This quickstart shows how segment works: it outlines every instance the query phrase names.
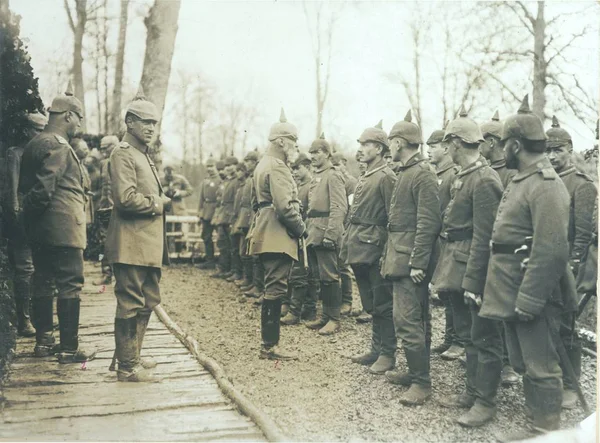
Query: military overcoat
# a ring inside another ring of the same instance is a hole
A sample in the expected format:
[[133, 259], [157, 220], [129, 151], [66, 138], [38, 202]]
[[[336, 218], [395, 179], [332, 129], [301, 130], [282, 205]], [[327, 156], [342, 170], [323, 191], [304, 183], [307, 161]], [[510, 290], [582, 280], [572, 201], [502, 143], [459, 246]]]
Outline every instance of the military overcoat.
[[242, 233], [246, 230], [249, 229], [254, 213], [252, 209], [252, 195], [253, 179], [251, 175], [245, 179], [243, 186], [239, 187], [239, 194], [240, 198], [236, 210], [237, 216], [232, 228], [232, 233], [237, 234]]
[[441, 212], [443, 214], [451, 199], [451, 194], [450, 190], [454, 179], [460, 168], [449, 159], [446, 159], [438, 168], [436, 172], [439, 192], [439, 197]]
[[198, 216], [203, 220], [212, 221], [217, 205], [217, 192], [221, 184], [220, 176], [216, 175], [213, 177], [206, 177], [202, 182], [200, 189], [200, 193], [198, 211]]
[[506, 166], [506, 161], [503, 159], [491, 163], [490, 166], [497, 172], [499, 176], [504, 190], [506, 188], [514, 176], [518, 171], [514, 169], [508, 169]]

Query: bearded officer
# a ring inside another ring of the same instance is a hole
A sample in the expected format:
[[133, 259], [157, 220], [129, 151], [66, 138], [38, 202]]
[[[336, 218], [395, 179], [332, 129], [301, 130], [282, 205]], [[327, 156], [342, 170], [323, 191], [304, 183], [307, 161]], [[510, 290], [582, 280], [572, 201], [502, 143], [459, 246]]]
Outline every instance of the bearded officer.
[[358, 181], [349, 215], [348, 226], [343, 236], [341, 252], [341, 258], [353, 268], [364, 311], [372, 316], [372, 334], [370, 350], [365, 353], [351, 357], [354, 363], [370, 366], [370, 371], [379, 374], [384, 373], [395, 360], [396, 340], [392, 315], [393, 305], [392, 284], [381, 276], [380, 261], [387, 238], [387, 226], [389, 218], [390, 202], [396, 180], [395, 175], [384, 158], [389, 149], [387, 136], [380, 121], [375, 127], [365, 129], [358, 140], [361, 152], [360, 161], [366, 163], [366, 171]]
[[21, 170], [22, 157], [26, 144], [43, 131], [48, 121], [47, 117], [40, 113], [36, 112], [26, 114], [26, 125], [23, 132], [21, 144], [9, 148], [6, 153], [6, 169], [5, 173], [6, 181], [2, 205], [3, 211], [4, 231], [7, 241], [7, 251], [10, 264], [13, 271], [12, 279], [17, 319], [17, 331], [20, 336], [29, 337], [35, 336], [35, 330], [32, 325], [30, 319], [31, 279], [34, 271], [31, 250], [27, 240], [21, 216], [23, 195], [18, 190]]
[[501, 139], [502, 122], [501, 124], [498, 111], [496, 111], [489, 122], [483, 123], [480, 127], [484, 141], [480, 144], [479, 149], [482, 156], [488, 161], [490, 165], [498, 174], [502, 183], [504, 189], [508, 184], [517, 171], [506, 168], [506, 162], [504, 156], [504, 144]]
[[212, 222], [217, 206], [217, 191], [221, 183], [221, 179], [218, 174], [215, 160], [210, 158], [205, 162], [206, 175], [200, 186], [200, 191], [198, 213], [202, 227], [202, 238], [205, 248], [205, 262], [198, 266], [202, 269], [214, 269], [216, 266], [214, 251], [213, 235], [214, 227]]
[[284, 360], [296, 357], [286, 352], [279, 346], [281, 305], [282, 299], [287, 294], [288, 277], [294, 261], [298, 260], [299, 238], [306, 238], [306, 228], [301, 215], [296, 186], [289, 168], [287, 164], [293, 163], [297, 156], [297, 128], [288, 122], [282, 109], [279, 123], [272, 125], [269, 136], [269, 148], [256, 167], [254, 174], [254, 201], [258, 210], [253, 228], [249, 236], [250, 240], [249, 253], [258, 255], [264, 269], [264, 299], [261, 310], [261, 327], [262, 345], [259, 358]]
[[116, 279], [115, 294], [117, 301], [115, 320], [115, 340], [118, 363], [118, 380], [125, 382], [142, 382], [155, 380], [149, 370], [157, 364], [146, 360], [142, 361], [140, 356], [143, 340], [152, 311], [161, 301], [159, 286], [161, 275], [161, 265], [169, 262], [166, 244], [164, 213], [169, 210], [170, 200], [164, 193], [157, 170], [148, 153], [160, 115], [156, 106], [144, 97], [142, 87], [127, 109], [125, 117], [127, 131], [120, 144], [112, 153], [109, 166], [114, 206], [109, 225], [105, 249]]
[[[546, 147], [546, 139], [541, 120], [530, 111], [526, 95], [517, 114], [508, 117], [503, 123], [502, 138], [504, 142], [507, 167], [519, 170], [504, 192], [496, 217], [492, 239], [492, 251], [480, 317], [504, 321], [507, 344], [511, 363], [517, 372], [523, 374], [523, 385], [527, 409], [533, 416], [533, 431], [551, 431], [559, 428], [562, 398], [562, 375], [557, 351], [552, 338], [558, 335], [560, 314], [576, 308], [576, 303], [573, 277], [568, 265], [569, 253], [568, 231], [570, 198], [566, 187], [544, 154]], [[512, 440], [532, 437], [531, 433], [527, 432], [507, 437]]]
[[305, 325], [310, 329], [318, 329], [319, 335], [332, 335], [340, 330], [340, 313], [342, 302], [340, 282], [339, 257], [339, 247], [347, 211], [347, 200], [343, 174], [334, 168], [331, 162], [331, 148], [322, 133], [321, 137], [312, 143], [309, 152], [312, 167], [314, 171], [310, 186], [306, 226], [308, 233], [306, 244], [308, 248], [309, 279], [318, 280], [323, 308], [321, 316]]
[[500, 381], [502, 366], [502, 326], [500, 322], [479, 317], [478, 313], [486, 278], [493, 224], [502, 193], [500, 178], [478, 151], [479, 145], [483, 139], [478, 125], [468, 117], [463, 105], [459, 112], [459, 116], [447, 126], [444, 138], [451, 158], [461, 169], [452, 185], [452, 198], [444, 214], [442, 230], [442, 249], [434, 277], [435, 286], [440, 294], [445, 293], [452, 305], [454, 325], [457, 334], [464, 340], [467, 361], [466, 390], [459, 395], [451, 396], [440, 401], [443, 406], [465, 408], [470, 410], [458, 418], [458, 423], [464, 426], [480, 426], [491, 420], [496, 414], [496, 394]]
[[[571, 136], [565, 129], [561, 128], [556, 116], [552, 117], [552, 127], [547, 131], [546, 154], [556, 172], [564, 183], [569, 193], [571, 200], [568, 236], [571, 268], [576, 276], [583, 256], [593, 236], [593, 214], [597, 196], [597, 191], [592, 179], [585, 174], [578, 171], [572, 163], [573, 144]], [[577, 333], [573, 332], [575, 321], [575, 315], [570, 312], [562, 316], [560, 334], [577, 379], [572, 381], [563, 368], [563, 407], [569, 409], [574, 408], [577, 403], [577, 396], [574, 386], [578, 383], [581, 372], [581, 361], [582, 345]]]
[[[397, 340], [401, 341], [407, 363], [410, 389], [401, 396], [400, 402], [407, 406], [423, 404], [431, 395], [431, 379], [429, 373], [429, 352], [430, 338], [428, 329], [429, 319], [428, 285], [433, 271], [432, 252], [441, 227], [440, 206], [438, 196], [437, 177], [433, 169], [425, 160], [419, 151], [422, 140], [420, 127], [413, 122], [410, 109], [402, 122], [395, 123], [388, 137], [394, 163], [398, 161], [398, 171], [389, 211], [388, 236], [381, 266], [381, 275], [393, 283], [393, 317]], [[388, 371], [385, 376], [394, 384], [398, 378], [402, 379], [407, 376], [399, 371]]]
[[[31, 249], [34, 267], [32, 311], [36, 332], [35, 356], [44, 357], [59, 352], [59, 361], [85, 361], [95, 355], [80, 348], [78, 337], [80, 309], [80, 293], [84, 282], [83, 251], [86, 245], [85, 192], [83, 185], [83, 167], [68, 140], [72, 139], [79, 130], [83, 117], [83, 105], [74, 95], [70, 81], [65, 95], [57, 96], [51, 104], [48, 126], [26, 146], [23, 154], [19, 189], [23, 196], [23, 219]], [[60, 328], [60, 344], [54, 347], [53, 324], [53, 286], [58, 292], [57, 311]]]
[[[453, 162], [448, 153], [447, 145], [443, 141], [445, 130], [434, 130], [427, 141], [429, 158], [430, 164], [434, 165], [436, 169], [438, 188], [438, 195], [442, 217], [451, 199], [450, 189], [453, 181], [460, 168]], [[440, 299], [444, 306], [445, 320], [444, 341], [439, 345], [430, 350], [436, 354], [441, 354], [444, 359], [451, 360], [457, 359], [464, 355], [464, 344], [454, 331], [452, 308], [449, 300], [443, 294]], [[434, 255], [432, 259], [435, 267], [439, 258], [439, 246], [434, 249]], [[441, 241], [438, 238], [437, 243]]]

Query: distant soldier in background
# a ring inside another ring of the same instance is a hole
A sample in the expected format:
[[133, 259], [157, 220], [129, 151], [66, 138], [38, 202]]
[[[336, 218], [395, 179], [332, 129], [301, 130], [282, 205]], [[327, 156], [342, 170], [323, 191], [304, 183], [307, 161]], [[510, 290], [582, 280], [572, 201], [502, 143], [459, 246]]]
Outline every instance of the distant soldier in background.
[[154, 377], [147, 371], [156, 366], [156, 362], [141, 359], [140, 355], [144, 337], [153, 308], [161, 302], [159, 285], [162, 264], [168, 264], [165, 230], [165, 212], [169, 209], [170, 202], [161, 185], [158, 172], [148, 153], [160, 115], [156, 106], [145, 98], [141, 88], [127, 109], [125, 117], [127, 132], [120, 144], [112, 153], [109, 166], [114, 205], [108, 229], [106, 244], [107, 259], [112, 265], [116, 281], [115, 292], [117, 303], [115, 318], [115, 340], [118, 363], [118, 381], [137, 382], [154, 381]]
[[193, 191], [193, 189], [186, 177], [181, 174], [174, 174], [174, 167], [170, 164], [164, 166], [164, 175], [162, 178], [162, 185], [166, 196], [170, 198], [172, 202], [172, 206], [168, 214], [177, 215], [187, 215], [187, 209], [183, 199], [191, 195]]
[[[288, 298], [290, 301], [289, 310], [280, 321], [285, 325], [294, 325], [299, 323], [301, 319], [311, 321], [316, 319], [318, 290], [315, 279], [309, 279], [308, 272], [308, 264], [305, 265], [302, 254], [299, 253], [299, 260], [294, 263], [289, 277], [288, 288]], [[311, 160], [304, 154], [300, 154], [292, 167], [292, 173], [298, 188], [298, 197], [301, 204], [303, 219], [306, 219], [306, 214], [308, 210], [310, 185], [312, 176], [311, 169]]]
[[93, 249], [92, 238], [92, 228], [94, 221], [93, 195], [91, 191], [91, 179], [87, 168], [84, 163], [90, 152], [89, 148], [86, 142], [83, 138], [73, 137], [70, 142], [72, 147], [82, 166], [82, 170], [83, 184], [85, 199], [86, 231], [86, 247], [84, 251], [84, 260], [92, 260], [91, 251]]
[[199, 199], [198, 214], [202, 228], [202, 237], [205, 248], [205, 262], [197, 266], [202, 269], [214, 269], [216, 266], [214, 251], [213, 235], [214, 227], [212, 222], [217, 206], [217, 192], [221, 184], [221, 179], [218, 173], [215, 160], [210, 158], [205, 162], [206, 175], [200, 186], [200, 194]]
[[301, 215], [296, 186], [287, 163], [294, 163], [297, 156], [297, 128], [288, 122], [282, 109], [279, 122], [271, 127], [269, 135], [270, 146], [258, 164], [254, 173], [254, 201], [258, 211], [250, 235], [249, 253], [258, 255], [264, 267], [265, 294], [261, 310], [261, 330], [262, 342], [260, 358], [280, 360], [296, 358], [295, 356], [286, 352], [279, 346], [280, 334], [281, 299], [286, 295], [289, 275], [293, 262], [298, 260], [299, 238], [306, 238], [306, 228]]
[[[594, 228], [593, 215], [597, 197], [597, 190], [592, 179], [582, 172], [578, 171], [572, 163], [573, 144], [570, 134], [559, 125], [557, 118], [553, 115], [552, 126], [546, 133], [546, 154], [552, 166], [564, 183], [570, 196], [570, 211], [568, 236], [569, 248], [569, 263], [576, 278], [580, 263], [592, 239]], [[577, 379], [572, 381], [563, 368], [563, 408], [573, 409], [577, 403], [577, 396], [574, 385], [578, 383], [581, 371], [582, 344], [574, 328], [576, 317], [575, 313], [568, 312], [562, 316], [560, 334]]]
[[[95, 352], [87, 352], [80, 348], [78, 338], [80, 306], [80, 294], [84, 281], [83, 251], [86, 245], [84, 168], [69, 142], [79, 130], [83, 117], [83, 105], [73, 94], [72, 86], [69, 82], [66, 93], [55, 98], [50, 107], [49, 123], [41, 133], [28, 143], [23, 152], [19, 190], [23, 195], [22, 214], [27, 235], [32, 251], [34, 269], [33, 284], [32, 315], [36, 329], [36, 342], [34, 354], [37, 358], [59, 353], [59, 362], [82, 362], [94, 357]], [[53, 334], [53, 305], [54, 287], [58, 293], [57, 309], [60, 331], [60, 344], [56, 346]]]
[[240, 250], [241, 246], [241, 241], [244, 237], [242, 232], [235, 227], [241, 208], [241, 203], [243, 190], [247, 177], [247, 170], [246, 166], [242, 161], [236, 165], [236, 178], [237, 182], [236, 187], [236, 193], [232, 213], [230, 227], [231, 251], [231, 259], [233, 275], [225, 280], [229, 282], [237, 282], [239, 283], [243, 281], [243, 267]]
[[[436, 169], [440, 207], [442, 218], [451, 198], [450, 190], [454, 179], [460, 168], [453, 162], [448, 153], [448, 149], [446, 145], [443, 141], [445, 130], [435, 130], [430, 136], [427, 142], [429, 149], [429, 161]], [[445, 293], [437, 294], [444, 306], [445, 316], [445, 321], [444, 340], [442, 344], [432, 348], [431, 352], [442, 355], [444, 359], [451, 360], [457, 359], [464, 355], [464, 344], [454, 329], [452, 309], [450, 302]], [[434, 248], [433, 255], [431, 259], [435, 266], [439, 258], [440, 246], [440, 239], [437, 238], [438, 247]]]
[[344, 177], [341, 172], [334, 168], [331, 162], [331, 147], [323, 135], [312, 143], [309, 152], [313, 169], [313, 175], [310, 186], [306, 224], [308, 233], [308, 237], [305, 243], [308, 248], [309, 279], [318, 280], [320, 287], [320, 295], [323, 307], [321, 316], [314, 320], [306, 323], [307, 328], [318, 330], [320, 335], [331, 335], [340, 330], [340, 314], [342, 302], [340, 281], [339, 260], [339, 247], [344, 227], [344, 222], [347, 212], [347, 200]]
[[[341, 280], [342, 306], [341, 311], [341, 315], [349, 315], [352, 311], [352, 272], [349, 265], [345, 263], [340, 259], [339, 265]], [[345, 156], [341, 153], [337, 152], [332, 155], [332, 162], [335, 167], [342, 172], [345, 179], [345, 188], [347, 197], [348, 211], [353, 201], [354, 194], [357, 183], [357, 179], [349, 173], [346, 166], [347, 160]], [[346, 225], [347, 220], [345, 220]]]
[[101, 266], [102, 274], [100, 278], [92, 283], [95, 285], [106, 285], [112, 283], [112, 268], [106, 257], [105, 248], [106, 235], [111, 214], [113, 208], [113, 204], [110, 175], [109, 170], [110, 156], [119, 143], [118, 137], [113, 135], [106, 136], [101, 139], [99, 152], [105, 157], [100, 164], [101, 186], [101, 194], [96, 213], [96, 217], [98, 241], [100, 247], [99, 252], [101, 259]]
[[357, 184], [352, 205], [349, 212], [348, 226], [343, 236], [341, 251], [341, 258], [352, 267], [356, 280], [363, 307], [367, 314], [372, 314], [372, 335], [370, 349], [365, 353], [351, 357], [354, 363], [370, 366], [373, 372], [380, 373], [380, 369], [395, 360], [396, 340], [392, 315], [393, 307], [392, 284], [381, 276], [380, 260], [387, 240], [387, 228], [390, 204], [396, 177], [384, 158], [389, 149], [387, 136], [380, 121], [376, 126], [365, 129], [359, 138], [361, 157], [358, 159], [366, 165], [366, 171], [360, 178]]
[[19, 190], [19, 184], [23, 154], [26, 144], [42, 132], [46, 125], [48, 120], [45, 115], [36, 112], [26, 114], [28, 124], [23, 134], [21, 145], [9, 147], [6, 153], [6, 168], [4, 172], [6, 179], [6, 186], [2, 200], [3, 232], [7, 240], [7, 249], [8, 257], [13, 273], [12, 277], [17, 319], [17, 331], [20, 336], [29, 337], [35, 336], [35, 331], [30, 320], [30, 301], [32, 293], [32, 276], [34, 272], [31, 249], [28, 243], [22, 218], [21, 218], [23, 195]]
[[492, 236], [492, 250], [482, 306], [479, 315], [483, 318], [504, 321], [510, 361], [517, 372], [523, 374], [523, 386], [527, 413], [533, 420], [531, 432], [508, 435], [503, 441], [513, 441], [533, 437], [532, 433], [542, 433], [559, 429], [562, 399], [562, 373], [554, 340], [558, 337], [560, 316], [577, 308], [573, 276], [569, 268], [569, 248], [568, 235], [570, 199], [567, 189], [545, 156], [546, 138], [541, 120], [530, 111], [527, 95], [516, 115], [509, 116], [503, 123], [502, 138], [504, 142], [507, 167], [519, 169], [504, 193], [498, 209]]

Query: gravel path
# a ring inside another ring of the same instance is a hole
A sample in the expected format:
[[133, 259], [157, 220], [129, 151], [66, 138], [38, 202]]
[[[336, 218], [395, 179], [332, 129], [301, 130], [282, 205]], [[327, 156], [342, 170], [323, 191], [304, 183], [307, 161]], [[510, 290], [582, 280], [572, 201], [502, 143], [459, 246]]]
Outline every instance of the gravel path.
[[[366, 368], [352, 363], [348, 357], [366, 349], [370, 339], [370, 324], [360, 325], [351, 318], [343, 319], [342, 332], [332, 337], [322, 337], [302, 326], [282, 326], [281, 344], [300, 355], [299, 362], [276, 362], [260, 360], [258, 356], [260, 345], [260, 311], [242, 296], [233, 284], [209, 278], [209, 273], [186, 265], [177, 265], [164, 270], [161, 290], [165, 309], [179, 325], [197, 339], [203, 352], [213, 357], [222, 365], [234, 384], [277, 421], [289, 436], [297, 440], [316, 441], [433, 441], [437, 442], [494, 441], [497, 434], [524, 426], [522, 386], [501, 389], [499, 395], [499, 414], [492, 423], [481, 429], [466, 430], [453, 422], [462, 411], [443, 408], [436, 403], [441, 397], [460, 392], [464, 382], [464, 371], [458, 362], [447, 362], [434, 355], [431, 361], [434, 394], [425, 406], [411, 408], [402, 406], [397, 399], [404, 388], [389, 385], [383, 377], [370, 374]], [[595, 386], [596, 362], [584, 356], [583, 388], [592, 407], [596, 401]], [[433, 306], [434, 345], [440, 342], [443, 328], [443, 309]], [[583, 419], [583, 412], [578, 409], [563, 414], [563, 428]], [[406, 370], [405, 361], [399, 351], [399, 365]]]

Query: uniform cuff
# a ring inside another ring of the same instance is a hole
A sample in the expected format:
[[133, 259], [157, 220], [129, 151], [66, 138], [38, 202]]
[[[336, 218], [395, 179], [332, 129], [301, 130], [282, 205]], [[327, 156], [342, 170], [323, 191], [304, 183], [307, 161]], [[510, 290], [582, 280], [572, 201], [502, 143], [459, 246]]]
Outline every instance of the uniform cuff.
[[542, 311], [546, 304], [546, 299], [542, 300], [536, 297], [531, 296], [522, 292], [519, 292], [516, 301], [516, 308], [531, 314], [535, 315], [539, 315]]
[[151, 209], [151, 215], [155, 216], [156, 215], [162, 215], [164, 211], [164, 207], [163, 200], [160, 196], [152, 196], [151, 201], [152, 208]]
[[462, 288], [466, 291], [471, 292], [471, 293], [480, 295], [483, 294], [484, 290], [484, 284], [477, 280], [470, 278], [464, 277], [462, 283]]

